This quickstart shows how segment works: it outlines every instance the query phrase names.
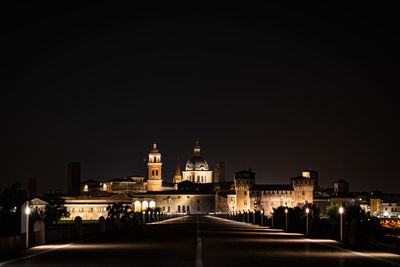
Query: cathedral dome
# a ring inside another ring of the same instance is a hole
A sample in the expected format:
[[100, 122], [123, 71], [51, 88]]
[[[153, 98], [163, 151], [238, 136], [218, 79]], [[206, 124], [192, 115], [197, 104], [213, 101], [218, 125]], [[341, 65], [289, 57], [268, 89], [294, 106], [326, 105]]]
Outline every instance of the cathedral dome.
[[195, 156], [193, 157], [187, 161], [185, 170], [187, 171], [191, 171], [193, 170], [198, 171], [202, 170], [207, 171], [209, 171], [209, 167], [208, 164], [204, 158], [200, 156]]

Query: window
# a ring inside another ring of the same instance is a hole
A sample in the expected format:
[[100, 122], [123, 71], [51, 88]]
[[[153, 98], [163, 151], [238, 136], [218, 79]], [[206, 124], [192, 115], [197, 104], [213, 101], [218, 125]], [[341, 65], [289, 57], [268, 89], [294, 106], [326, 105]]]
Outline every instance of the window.
[[197, 211], [200, 211], [200, 206], [197, 206]]
[[168, 212], [170, 212], [170, 206], [168, 206]]
[[247, 195], [247, 191], [244, 191], [244, 195]]
[[187, 213], [190, 213], [190, 206], [188, 204], [187, 209]]
[[180, 206], [178, 206], [178, 213], [181, 211]]
[[158, 170], [156, 170], [156, 174], [158, 177]]
[[153, 169], [152, 171], [152, 175], [154, 175], [155, 174]]
[[153, 162], [156, 162], [156, 158], [155, 156]]
[[185, 206], [182, 206], [182, 212], [185, 213]]

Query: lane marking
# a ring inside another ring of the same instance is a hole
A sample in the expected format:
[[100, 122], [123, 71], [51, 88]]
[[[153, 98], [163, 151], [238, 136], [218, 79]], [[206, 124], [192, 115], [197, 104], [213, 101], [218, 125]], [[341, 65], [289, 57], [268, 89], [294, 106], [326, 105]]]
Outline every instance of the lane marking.
[[196, 229], [197, 235], [196, 242], [195, 259], [195, 266], [198, 267], [203, 267], [202, 256], [202, 241], [200, 235], [199, 227], [199, 223], [198, 216], [196, 216]]
[[184, 215], [186, 216], [177, 217], [169, 219], [168, 219], [161, 221], [149, 223], [146, 223], [146, 225], [159, 224], [163, 224], [161, 223], [173, 221], [185, 218], [189, 216], [190, 215]]

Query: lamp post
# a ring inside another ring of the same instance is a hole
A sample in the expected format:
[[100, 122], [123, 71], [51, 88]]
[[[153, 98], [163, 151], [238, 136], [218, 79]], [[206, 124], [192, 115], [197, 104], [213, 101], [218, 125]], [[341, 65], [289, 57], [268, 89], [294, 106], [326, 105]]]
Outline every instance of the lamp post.
[[306, 234], [308, 237], [309, 232], [308, 219], [308, 217], [310, 210], [309, 208], [306, 208], [305, 212], [306, 210]]
[[30, 247], [29, 246], [29, 216], [31, 211], [29, 205], [28, 201], [27, 204], [27, 205], [25, 209], [26, 219], [26, 248]]
[[260, 223], [261, 221], [260, 225], [263, 226], [263, 223], [264, 211], [265, 210], [261, 209], [261, 214]]
[[285, 211], [286, 223], [286, 231], [288, 231], [288, 216], [287, 218], [288, 214], [288, 210], [286, 207]]
[[342, 243], [343, 239], [343, 222], [342, 218], [344, 210], [343, 207], [341, 207], [339, 208], [340, 220], [340, 240]]
[[272, 214], [271, 227], [272, 228], [274, 228], [274, 209], [272, 209], [271, 214]]

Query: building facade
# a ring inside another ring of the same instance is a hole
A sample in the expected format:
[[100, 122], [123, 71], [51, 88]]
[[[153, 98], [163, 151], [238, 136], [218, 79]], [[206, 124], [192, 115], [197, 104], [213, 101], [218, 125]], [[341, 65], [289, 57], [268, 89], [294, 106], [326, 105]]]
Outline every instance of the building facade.
[[[107, 217], [109, 207], [116, 203], [121, 203], [131, 211], [139, 212], [150, 209], [162, 212], [193, 214], [207, 214], [217, 212], [223, 212], [261, 210], [268, 214], [275, 208], [280, 206], [291, 207], [313, 203], [313, 194], [314, 182], [312, 178], [298, 177], [292, 179], [291, 184], [279, 185], [257, 185], [255, 179], [255, 173], [250, 170], [237, 171], [234, 175], [234, 181], [224, 181], [224, 165], [220, 162], [216, 164], [218, 178], [213, 180], [213, 172], [204, 158], [200, 156], [200, 146], [196, 140], [193, 157], [187, 161], [184, 171], [180, 171], [179, 160], [173, 180], [173, 184], [163, 181], [162, 156], [155, 142], [147, 158], [147, 179], [143, 176], [137, 175], [120, 178], [116, 178], [101, 182], [93, 180], [82, 183], [81, 192], [79, 196], [70, 195], [63, 198], [70, 216], [63, 220], [72, 220], [79, 216], [84, 220], [96, 220], [102, 217]], [[37, 204], [43, 208], [43, 201], [35, 200]]]

